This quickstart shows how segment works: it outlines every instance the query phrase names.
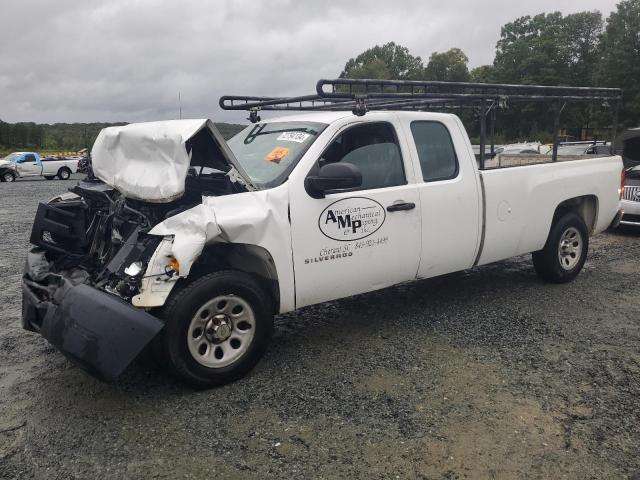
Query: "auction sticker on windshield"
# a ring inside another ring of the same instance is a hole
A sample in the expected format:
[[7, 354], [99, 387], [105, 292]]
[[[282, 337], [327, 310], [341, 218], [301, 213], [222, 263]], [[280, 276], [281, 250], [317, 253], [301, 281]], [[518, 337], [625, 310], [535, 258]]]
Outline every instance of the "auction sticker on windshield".
[[330, 239], [341, 241], [352, 241], [364, 238], [372, 234], [382, 227], [386, 217], [386, 211], [379, 203], [371, 199], [362, 197], [355, 197], [336, 201], [330, 205], [321, 213], [318, 221], [321, 232]]
[[289, 148], [277, 146], [264, 157], [265, 160], [270, 162], [279, 163], [289, 151]]
[[295, 132], [291, 131], [289, 132], [285, 132], [276, 138], [279, 141], [289, 141], [299, 143], [303, 143], [306, 139], [310, 137], [310, 135], [306, 133], [302, 132]]

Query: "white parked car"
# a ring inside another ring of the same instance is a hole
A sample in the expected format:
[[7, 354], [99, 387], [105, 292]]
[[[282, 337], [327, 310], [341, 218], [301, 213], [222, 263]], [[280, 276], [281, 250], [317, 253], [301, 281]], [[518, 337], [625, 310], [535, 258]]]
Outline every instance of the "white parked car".
[[178, 374], [193, 385], [208, 386], [229, 382], [249, 372], [265, 350], [275, 315], [306, 306], [532, 253], [536, 273], [549, 282], [569, 282], [583, 269], [591, 235], [605, 230], [616, 218], [620, 198], [622, 161], [618, 156], [479, 171], [466, 130], [456, 115], [388, 110], [357, 116], [349, 112], [306, 113], [252, 124], [226, 144], [210, 120], [189, 120], [146, 123], [103, 129], [92, 150], [93, 172], [100, 181], [80, 184], [70, 193], [38, 207], [23, 283], [23, 326], [46, 337], [51, 343], [101, 378], [115, 379], [147, 343], [159, 334], [165, 356]]

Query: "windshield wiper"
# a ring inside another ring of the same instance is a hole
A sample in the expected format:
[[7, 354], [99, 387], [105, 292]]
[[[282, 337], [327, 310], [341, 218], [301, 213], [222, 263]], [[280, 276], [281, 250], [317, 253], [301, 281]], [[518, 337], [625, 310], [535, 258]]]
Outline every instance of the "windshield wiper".
[[266, 124], [258, 124], [254, 126], [254, 127], [244, 140], [244, 144], [249, 144], [253, 142], [255, 138], [261, 135], [274, 134], [278, 133], [293, 132], [299, 132], [308, 133], [315, 136], [318, 133], [314, 130], [312, 130], [307, 127], [289, 128], [278, 130], [270, 130], [266, 132], [261, 131], [268, 125]]

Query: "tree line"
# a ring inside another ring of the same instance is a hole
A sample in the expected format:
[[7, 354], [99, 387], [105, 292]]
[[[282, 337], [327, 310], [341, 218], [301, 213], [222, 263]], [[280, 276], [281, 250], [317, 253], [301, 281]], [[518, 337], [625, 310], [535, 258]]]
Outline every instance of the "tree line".
[[[624, 90], [619, 119], [622, 126], [640, 126], [640, 0], [623, 0], [605, 20], [599, 11], [587, 11], [564, 15], [558, 12], [521, 17], [504, 25], [496, 45], [494, 63], [469, 69], [469, 57], [459, 48], [452, 48], [444, 52], [433, 52], [426, 62], [419, 56], [414, 55], [405, 47], [392, 42], [371, 48], [348, 61], [340, 74], [341, 78], [405, 79], [412, 80], [463, 81], [523, 84], [618, 87]], [[528, 105], [512, 107], [501, 113], [498, 128], [503, 139], [511, 140], [536, 137], [548, 140], [552, 123], [551, 105]], [[612, 122], [613, 110], [611, 105], [570, 105], [563, 113], [563, 125], [577, 135], [586, 128], [594, 136], [609, 129]], [[473, 134], [478, 127], [471, 114], [467, 112], [460, 116]]]
[[[31, 122], [9, 123], [0, 120], [0, 156], [14, 150], [77, 151], [83, 148], [91, 148], [98, 134], [104, 127], [124, 125], [127, 123], [69, 123], [39, 124]], [[244, 127], [240, 125], [224, 123], [216, 123], [217, 127], [225, 138], [230, 138]]]

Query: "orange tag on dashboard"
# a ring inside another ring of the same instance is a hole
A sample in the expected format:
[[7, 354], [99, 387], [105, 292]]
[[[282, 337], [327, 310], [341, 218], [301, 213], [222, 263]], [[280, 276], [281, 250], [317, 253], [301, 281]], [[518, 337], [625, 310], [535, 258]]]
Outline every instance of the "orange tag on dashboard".
[[285, 147], [275, 147], [271, 152], [267, 154], [264, 158], [267, 161], [276, 162], [274, 163], [279, 163], [282, 159], [289, 151], [289, 149]]

